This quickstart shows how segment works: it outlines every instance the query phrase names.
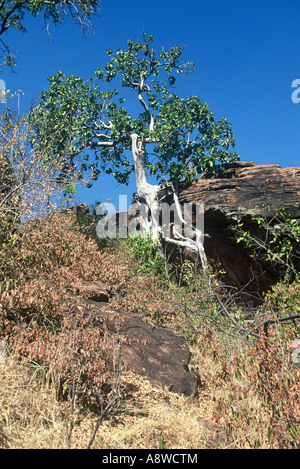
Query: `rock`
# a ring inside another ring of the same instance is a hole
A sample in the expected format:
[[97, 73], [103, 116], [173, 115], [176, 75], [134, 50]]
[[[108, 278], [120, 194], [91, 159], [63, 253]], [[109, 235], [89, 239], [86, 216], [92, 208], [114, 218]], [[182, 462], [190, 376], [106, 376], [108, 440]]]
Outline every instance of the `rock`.
[[90, 299], [82, 299], [81, 306], [85, 305], [89, 314], [91, 306], [93, 311], [92, 318], [95, 323], [104, 324], [107, 331], [111, 334], [116, 336], [116, 340], [121, 340], [122, 346], [122, 361], [125, 365], [125, 369], [130, 370], [150, 381], [154, 385], [165, 387], [172, 391], [189, 396], [195, 395], [198, 387], [201, 384], [199, 376], [188, 369], [189, 355], [189, 351], [183, 338], [178, 336], [168, 328], [147, 322], [137, 315], [133, 315], [125, 310], [113, 310], [108, 303], [100, 303]]
[[90, 213], [88, 204], [84, 203], [77, 205], [71, 207], [66, 210], [68, 210], [76, 214], [77, 215], [83, 216], [88, 214]]
[[189, 396], [195, 395], [198, 387], [201, 383], [198, 375], [190, 371], [188, 367], [189, 359], [189, 352], [184, 339], [165, 327], [144, 321], [139, 315], [130, 313], [123, 309], [112, 308], [109, 301], [113, 293], [109, 286], [97, 281], [85, 282], [76, 288], [72, 286], [65, 288], [71, 297], [78, 296], [80, 309], [83, 314], [90, 318], [94, 327], [104, 327], [109, 334], [115, 337], [116, 343], [120, 340], [122, 344], [122, 361], [125, 365], [125, 369], [130, 370], [150, 381], [154, 385], [165, 387], [172, 391]]
[[291, 355], [291, 359], [292, 363], [297, 364], [299, 364], [300, 362], [300, 340], [298, 339], [297, 339], [292, 342], [292, 350], [293, 350]]
[[271, 218], [282, 205], [296, 218], [300, 217], [299, 209], [294, 206], [300, 202], [300, 168], [282, 168], [278, 165], [244, 165], [239, 168], [237, 162], [233, 168], [229, 165], [229, 174], [223, 178], [211, 179], [199, 178], [188, 187], [181, 190], [179, 198], [180, 203], [205, 203], [205, 220], [209, 228], [214, 223], [219, 226], [220, 221], [224, 225], [238, 219], [261, 214]]
[[195, 394], [200, 383], [200, 377], [188, 370], [189, 353], [183, 338], [177, 336], [170, 330], [162, 326], [154, 325], [144, 321], [139, 316], [133, 316], [124, 311], [119, 311], [117, 319], [115, 315], [113, 320], [106, 318], [106, 324], [109, 331], [123, 335], [122, 357], [129, 369], [149, 380], [152, 383], [161, 387], [166, 387], [172, 391], [190, 396]]
[[84, 298], [92, 300], [96, 302], [105, 302], [105, 303], [109, 302], [110, 294], [110, 290], [109, 286], [98, 281], [94, 281], [92, 282], [83, 284], [80, 286], [80, 290], [78, 291]]
[[200, 178], [187, 187], [182, 187], [179, 196], [180, 203], [204, 203], [204, 225], [205, 235], [204, 244], [207, 255], [211, 263], [224, 269], [226, 273], [226, 282], [238, 288], [243, 287], [248, 284], [246, 291], [250, 294], [254, 294], [257, 298], [281, 278], [281, 273], [278, 269], [266, 262], [262, 261], [258, 263], [250, 257], [250, 252], [235, 241], [233, 234], [229, 227], [239, 221], [244, 222], [251, 233], [255, 233], [257, 227], [252, 218], [261, 214], [271, 220], [282, 205], [295, 219], [300, 218], [300, 167], [283, 168], [278, 165], [256, 165], [252, 162], [237, 162], [225, 166], [229, 172], [223, 177], [212, 179]]

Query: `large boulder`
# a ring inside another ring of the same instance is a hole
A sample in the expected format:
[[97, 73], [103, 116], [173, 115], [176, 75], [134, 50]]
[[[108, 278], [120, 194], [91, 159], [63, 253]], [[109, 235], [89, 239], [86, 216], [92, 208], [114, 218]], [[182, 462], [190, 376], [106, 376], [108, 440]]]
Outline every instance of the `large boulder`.
[[121, 349], [122, 361], [126, 370], [132, 371], [148, 380], [154, 385], [167, 388], [171, 391], [190, 396], [195, 395], [200, 384], [200, 377], [189, 369], [189, 362], [190, 352], [183, 337], [181, 337], [168, 328], [145, 321], [139, 314], [132, 314], [123, 309], [112, 307], [110, 303], [110, 298], [114, 293], [109, 286], [97, 281], [92, 281], [81, 285], [79, 290], [67, 288], [71, 295], [79, 295], [80, 305], [91, 318], [95, 327], [99, 324], [104, 325], [107, 332], [115, 338], [116, 343], [121, 342]]
[[252, 162], [239, 162], [225, 165], [226, 173], [219, 177], [212, 179], [200, 178], [187, 187], [182, 187], [179, 196], [180, 203], [204, 203], [204, 229], [205, 233], [204, 246], [210, 262], [226, 271], [226, 281], [237, 288], [245, 287], [248, 292], [258, 297], [280, 279], [283, 272], [269, 263], [262, 260], [258, 262], [251, 257], [251, 252], [237, 243], [230, 226], [242, 221], [252, 234], [257, 230], [257, 226], [253, 219], [256, 215], [263, 215], [270, 221], [282, 206], [295, 219], [300, 218], [300, 167], [283, 168], [276, 164], [264, 165], [256, 165]]
[[167, 388], [171, 391], [190, 396], [196, 394], [200, 381], [199, 376], [189, 370], [188, 366], [190, 353], [184, 339], [165, 327], [144, 321], [139, 315], [133, 315], [124, 310], [112, 310], [109, 306], [97, 305], [98, 314], [103, 318], [108, 331], [112, 334], [116, 334], [121, 339], [122, 345], [122, 358], [126, 369], [132, 371], [148, 380], [154, 385]]
[[189, 186], [181, 190], [179, 198], [180, 203], [205, 203], [205, 220], [207, 229], [216, 224], [227, 225], [235, 220], [262, 214], [269, 218], [273, 217], [282, 204], [295, 218], [300, 218], [300, 167], [283, 168], [276, 164], [264, 165], [256, 165], [252, 162], [236, 162], [224, 166], [228, 170], [224, 175], [214, 179], [199, 178]]

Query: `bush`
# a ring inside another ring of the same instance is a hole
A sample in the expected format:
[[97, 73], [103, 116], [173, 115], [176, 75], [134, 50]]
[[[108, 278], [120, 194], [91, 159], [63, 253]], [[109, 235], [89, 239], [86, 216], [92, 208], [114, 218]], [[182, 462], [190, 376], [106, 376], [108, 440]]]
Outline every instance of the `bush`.
[[159, 248], [159, 244], [152, 241], [149, 236], [143, 236], [139, 235], [135, 237], [128, 237], [126, 241], [126, 246], [133, 254], [136, 259], [137, 265], [134, 269], [136, 273], [146, 274], [151, 273], [155, 275], [160, 275], [164, 270], [164, 261], [163, 257], [160, 252]]
[[71, 213], [56, 213], [48, 217], [24, 223], [22, 231], [14, 234], [13, 238], [0, 246], [1, 262], [3, 267], [0, 286], [0, 338], [5, 339], [8, 349], [38, 366], [45, 374], [49, 373], [59, 386], [61, 397], [66, 398], [72, 391], [76, 375], [76, 393], [79, 403], [100, 408], [113, 382], [113, 360], [114, 350], [113, 339], [106, 334], [104, 324], [94, 324], [91, 313], [83, 313], [79, 303], [79, 294], [86, 281], [101, 280], [113, 286], [122, 282], [123, 276], [122, 267], [116, 268], [117, 262], [113, 262], [108, 252], [100, 252], [96, 241], [84, 235], [77, 224], [75, 215]]
[[229, 445], [235, 448], [252, 448], [287, 449], [300, 448], [300, 433], [299, 429], [300, 411], [299, 369], [289, 363], [287, 354], [284, 358], [282, 345], [271, 336], [267, 339], [263, 334], [260, 339], [253, 346], [245, 348], [243, 352], [236, 352], [232, 361], [224, 359], [223, 374], [218, 376], [218, 384], [221, 388], [216, 399], [215, 419], [218, 423], [223, 422], [225, 427], [228, 440], [234, 443]]
[[284, 271], [285, 271], [288, 280], [291, 274], [295, 275], [299, 274], [300, 262], [300, 220], [292, 218], [291, 214], [287, 212], [284, 208], [280, 208], [274, 216], [270, 219], [262, 215], [252, 218], [256, 225], [256, 233], [252, 234], [246, 230], [241, 222], [236, 225], [231, 227], [237, 234], [237, 243], [241, 242], [251, 249], [253, 257], [257, 259], [265, 259]]

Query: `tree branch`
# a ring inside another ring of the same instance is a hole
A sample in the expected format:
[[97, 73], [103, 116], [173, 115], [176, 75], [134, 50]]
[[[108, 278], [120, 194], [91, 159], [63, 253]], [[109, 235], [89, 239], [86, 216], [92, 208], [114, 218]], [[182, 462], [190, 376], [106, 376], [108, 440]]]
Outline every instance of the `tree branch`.
[[[9, 19], [14, 13], [16, 10], [20, 8], [24, 5], [26, 5], [27, 1], [25, 0], [26, 1], [21, 1], [17, 3], [8, 11], [6, 15], [3, 19], [1, 23], [0, 34], [1, 35], [8, 30], [11, 25], [9, 23], [6, 27], [6, 25]], [[2, 8], [4, 1], [1, 6], [1, 8]]]
[[146, 91], [150, 91], [150, 87], [144, 83], [144, 82], [143, 78], [140, 83], [134, 83], [132, 84], [137, 85], [137, 90], [138, 98], [141, 104], [147, 113], [150, 119], [150, 122], [149, 127], [150, 131], [153, 131], [154, 125], [154, 117], [151, 113], [149, 108], [142, 96], [142, 92], [145, 91], [144, 88], [146, 85]]
[[298, 314], [292, 315], [281, 318], [269, 318], [260, 323], [257, 327], [258, 328], [264, 327], [264, 331], [267, 336], [268, 330], [268, 326], [271, 324], [277, 323], [281, 323], [293, 321], [296, 319], [300, 319], [300, 313]]

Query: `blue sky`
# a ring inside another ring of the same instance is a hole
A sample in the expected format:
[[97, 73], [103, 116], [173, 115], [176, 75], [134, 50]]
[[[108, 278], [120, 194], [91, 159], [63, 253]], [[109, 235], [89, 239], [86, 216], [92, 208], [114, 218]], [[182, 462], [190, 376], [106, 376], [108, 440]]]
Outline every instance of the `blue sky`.
[[[292, 82], [300, 77], [300, 0], [153, 0], [149, 2], [134, 0], [101, 0], [101, 17], [94, 20], [96, 30], [89, 33], [84, 39], [78, 26], [70, 21], [57, 27], [50, 25], [51, 40], [43, 27], [43, 18], [26, 17], [25, 24], [29, 33], [22, 35], [15, 31], [8, 33], [6, 39], [12, 49], [18, 50], [18, 65], [14, 74], [3, 68], [0, 77], [13, 92], [20, 88], [24, 93], [20, 105], [21, 113], [25, 113], [41, 91], [47, 88], [47, 77], [61, 70], [66, 74], [75, 74], [86, 78], [92, 74], [96, 68], [103, 67], [107, 60], [106, 49], [125, 48], [127, 39], [135, 40], [142, 31], [155, 36], [155, 46], [168, 48], [175, 44], [185, 46], [184, 59], [195, 61], [196, 69], [193, 74], [181, 79], [175, 91], [182, 97], [198, 95], [203, 102], [207, 102], [216, 119], [225, 117], [231, 120], [236, 142], [236, 150], [243, 161], [253, 161], [257, 164], [278, 164], [284, 166], [300, 166], [300, 104], [292, 101]], [[105, 202], [109, 197], [118, 210], [118, 194], [128, 194], [129, 202], [135, 188], [133, 179], [128, 188], [118, 185], [111, 176], [102, 176], [92, 189], [80, 190], [79, 197], [82, 202], [93, 203], [96, 199]]]

